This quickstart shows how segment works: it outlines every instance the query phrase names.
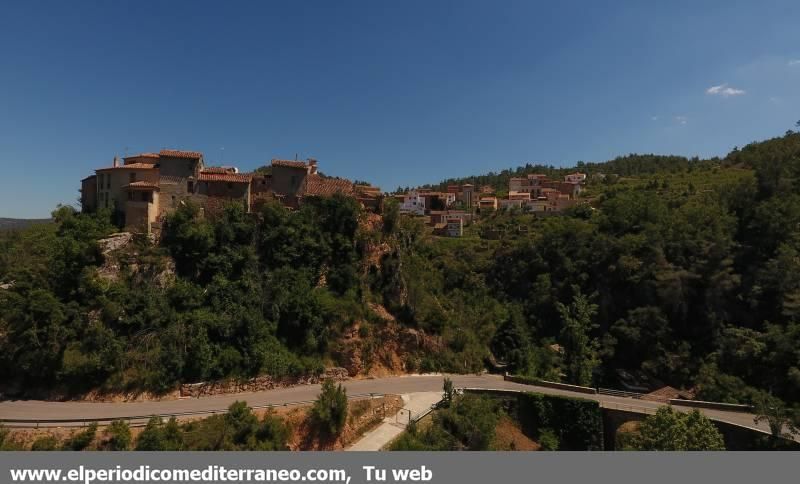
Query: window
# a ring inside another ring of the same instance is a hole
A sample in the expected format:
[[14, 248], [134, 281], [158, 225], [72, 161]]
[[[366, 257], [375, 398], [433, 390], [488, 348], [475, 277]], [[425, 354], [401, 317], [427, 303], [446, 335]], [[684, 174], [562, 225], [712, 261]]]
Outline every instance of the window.
[[148, 202], [149, 200], [149, 192], [145, 191], [142, 191], [141, 194], [141, 201], [144, 202]]
[[134, 183], [136, 180], [136, 173], [134, 172], [129, 174], [129, 183]]
[[297, 183], [297, 176], [291, 176], [291, 180], [290, 182], [292, 187], [296, 187]]
[[128, 194], [128, 199], [129, 201], [133, 201], [133, 192], [129, 191]]
[[105, 179], [106, 177], [106, 188], [109, 189], [110, 189], [111, 179], [110, 173], [107, 173]]
[[194, 182], [192, 181], [188, 181], [187, 184], [187, 192], [192, 193], [194, 192]]
[[233, 188], [233, 184], [231, 183], [227, 183], [227, 189], [230, 190]]

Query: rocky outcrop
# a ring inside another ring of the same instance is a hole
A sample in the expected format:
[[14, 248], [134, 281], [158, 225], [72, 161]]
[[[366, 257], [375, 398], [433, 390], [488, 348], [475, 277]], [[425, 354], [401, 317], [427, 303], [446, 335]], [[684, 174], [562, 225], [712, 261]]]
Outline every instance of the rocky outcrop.
[[382, 322], [378, 324], [367, 325], [363, 322], [356, 322], [345, 333], [333, 352], [335, 360], [346, 369], [351, 377], [362, 375], [371, 376], [383, 376], [408, 373], [407, 363], [409, 356], [424, 352], [429, 353], [442, 351], [444, 344], [441, 337], [427, 334], [423, 331], [402, 326], [382, 305], [370, 304], [370, 309]]
[[[98, 245], [104, 257], [104, 264], [97, 269], [98, 276], [102, 279], [112, 282], [119, 280], [120, 276], [125, 272], [133, 276], [137, 284], [154, 284], [161, 288], [166, 288], [174, 282], [175, 274], [175, 264], [170, 256], [148, 254], [145, 258], [138, 252], [142, 245], [133, 243], [135, 237], [141, 236], [125, 232], [121, 232], [99, 240]], [[152, 236], [148, 243], [153, 244]]]
[[98, 240], [98, 245], [103, 255], [106, 256], [112, 252], [119, 250], [128, 246], [133, 237], [133, 234], [128, 232], [121, 232], [119, 233], [112, 234], [107, 238]]

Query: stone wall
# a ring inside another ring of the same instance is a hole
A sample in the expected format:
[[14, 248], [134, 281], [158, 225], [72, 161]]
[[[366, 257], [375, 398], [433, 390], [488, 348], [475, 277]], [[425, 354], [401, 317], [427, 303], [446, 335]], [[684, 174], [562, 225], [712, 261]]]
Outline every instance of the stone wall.
[[162, 178], [160, 181], [160, 191], [159, 195], [158, 215], [162, 216], [175, 210], [180, 202], [188, 196], [187, 187], [187, 183], [188, 179], [182, 178], [175, 178], [168, 181]]
[[327, 379], [332, 379], [336, 381], [343, 381], [349, 379], [348, 372], [345, 368], [327, 368], [321, 375], [313, 375], [298, 377], [275, 378], [269, 375], [265, 375], [245, 380], [227, 380], [189, 384], [183, 384], [180, 388], [180, 396], [198, 398], [203, 396], [252, 392], [303, 385], [317, 384]]
[[299, 195], [305, 186], [305, 181], [307, 174], [307, 168], [281, 166], [272, 164], [272, 169], [271, 178], [272, 190], [277, 193], [289, 195]]

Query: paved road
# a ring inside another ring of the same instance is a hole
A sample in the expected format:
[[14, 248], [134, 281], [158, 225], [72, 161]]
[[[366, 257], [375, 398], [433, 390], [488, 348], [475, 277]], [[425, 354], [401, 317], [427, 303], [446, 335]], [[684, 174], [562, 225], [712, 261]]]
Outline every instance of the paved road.
[[[221, 395], [189, 399], [120, 403], [62, 402], [49, 402], [29, 400], [13, 400], [0, 402], [0, 419], [81, 419], [106, 420], [138, 416], [184, 414], [192, 412], [203, 413], [225, 410], [233, 401], [242, 400], [252, 406], [281, 405], [296, 402], [309, 402], [315, 399], [320, 389], [320, 385], [304, 385], [295, 387], [231, 395]], [[569, 391], [509, 382], [496, 375], [450, 375], [456, 387], [533, 391], [546, 394], [585, 398], [598, 401], [603, 407], [652, 414], [662, 403], [604, 395], [588, 395]], [[346, 381], [344, 385], [350, 395], [371, 393], [400, 394], [441, 391], [443, 376], [422, 375]], [[712, 419], [764, 432], [770, 431], [765, 423], [755, 424], [751, 414], [719, 410], [701, 409], [702, 413]], [[679, 410], [691, 410], [675, 406]], [[795, 440], [800, 441], [800, 436], [795, 436]]]

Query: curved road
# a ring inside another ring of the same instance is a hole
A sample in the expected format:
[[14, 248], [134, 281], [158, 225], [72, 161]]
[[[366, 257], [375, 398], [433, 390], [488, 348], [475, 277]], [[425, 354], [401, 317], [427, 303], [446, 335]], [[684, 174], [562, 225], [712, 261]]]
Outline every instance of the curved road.
[[[101, 421], [156, 415], [207, 413], [224, 410], [236, 400], [245, 401], [253, 407], [314, 401], [321, 385], [304, 385], [257, 392], [220, 395], [172, 400], [119, 403], [72, 402], [51, 402], [31, 400], [9, 400], [0, 402], [0, 420], [48, 420], [89, 419]], [[457, 388], [470, 388], [530, 391], [546, 394], [583, 398], [598, 401], [602, 407], [641, 413], [652, 413], [664, 403], [598, 394], [594, 395], [504, 381], [500, 375], [449, 375]], [[343, 383], [350, 395], [375, 393], [380, 394], [403, 394], [441, 391], [443, 375], [420, 375], [358, 380], [350, 380]], [[708, 409], [698, 409], [711, 419], [768, 433], [769, 429], [766, 423], [754, 423], [754, 415], [747, 413]], [[675, 406], [678, 410], [687, 411], [692, 409]], [[795, 440], [800, 441], [800, 436], [794, 436]]]

